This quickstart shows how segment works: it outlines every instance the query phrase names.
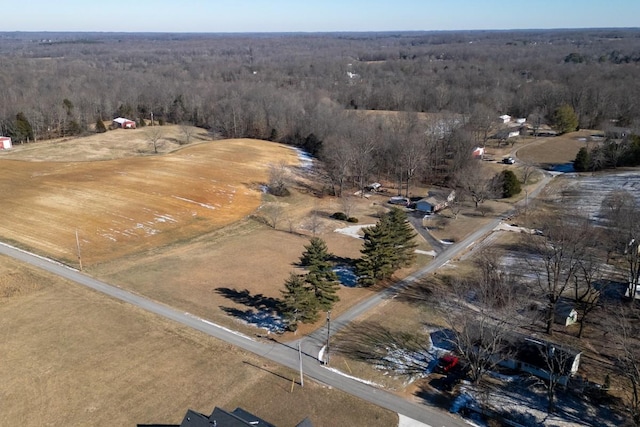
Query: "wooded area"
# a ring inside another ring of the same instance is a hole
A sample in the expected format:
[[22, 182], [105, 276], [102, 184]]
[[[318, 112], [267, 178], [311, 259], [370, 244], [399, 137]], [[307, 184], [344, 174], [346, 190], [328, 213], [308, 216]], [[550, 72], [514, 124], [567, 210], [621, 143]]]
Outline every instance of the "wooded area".
[[[595, 128], [635, 125], [640, 113], [640, 83], [637, 77], [640, 31], [631, 29], [585, 30], [295, 34], [167, 34], [69, 33], [0, 33], [0, 53], [4, 57], [0, 73], [0, 132], [19, 143], [94, 131], [95, 122], [125, 116], [140, 124], [187, 123], [206, 128], [219, 137], [250, 137], [280, 141], [300, 146], [326, 160], [335, 193], [339, 194], [347, 176], [364, 187], [367, 175], [388, 176], [408, 184], [414, 179], [440, 183], [464, 167], [469, 147], [486, 142], [491, 125], [501, 113], [524, 118], [537, 127], [546, 122], [565, 132], [568, 127]], [[379, 115], [368, 110], [394, 111], [403, 113]], [[349, 158], [353, 160], [348, 168], [342, 163]]]

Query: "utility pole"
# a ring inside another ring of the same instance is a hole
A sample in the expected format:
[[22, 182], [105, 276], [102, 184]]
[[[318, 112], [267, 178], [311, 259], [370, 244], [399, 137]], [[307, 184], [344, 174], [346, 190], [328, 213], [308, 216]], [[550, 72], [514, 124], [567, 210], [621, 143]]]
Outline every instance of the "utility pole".
[[304, 387], [303, 372], [303, 366], [301, 348], [301, 339], [298, 343], [299, 363], [300, 377], [300, 381], [301, 387]]
[[83, 269], [82, 263], [80, 246], [78, 234], [78, 230], [76, 228], [75, 233], [77, 248], [77, 253], [79, 264], [79, 268], [81, 272]]
[[151, 120], [151, 126], [155, 125], [154, 124], [153, 112], [150, 112]]
[[330, 359], [330, 323], [331, 319], [330, 317], [331, 313], [330, 309], [328, 312], [327, 310], [327, 330], [326, 351], [326, 364], [329, 365]]

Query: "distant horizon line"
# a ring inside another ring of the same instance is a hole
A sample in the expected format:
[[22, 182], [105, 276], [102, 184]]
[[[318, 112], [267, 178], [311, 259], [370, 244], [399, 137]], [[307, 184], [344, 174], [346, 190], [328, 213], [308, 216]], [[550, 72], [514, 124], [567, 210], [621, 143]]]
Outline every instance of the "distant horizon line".
[[569, 27], [535, 28], [474, 29], [426, 30], [328, 30], [324, 31], [320, 30], [314, 31], [154, 31], [131, 31], [125, 30], [121, 31], [105, 30], [0, 30], [0, 34], [40, 34], [44, 33], [57, 34], [173, 34], [192, 35], [222, 34], [226, 35], [253, 34], [267, 35], [272, 34], [356, 34], [389, 33], [444, 33], [467, 32], [510, 32], [533, 31], [537, 32], [542, 31], [573, 31], [596, 30], [640, 30], [640, 26], [634, 27]]

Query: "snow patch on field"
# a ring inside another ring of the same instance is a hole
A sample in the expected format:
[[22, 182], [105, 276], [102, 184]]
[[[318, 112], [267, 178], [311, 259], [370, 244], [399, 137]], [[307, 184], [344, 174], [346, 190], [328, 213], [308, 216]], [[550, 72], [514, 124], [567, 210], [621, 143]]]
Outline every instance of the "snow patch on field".
[[193, 200], [185, 198], [178, 196], [173, 195], [172, 197], [186, 202], [195, 204], [207, 209], [215, 210], [217, 208], [214, 206], [209, 204], [197, 202]]
[[325, 365], [324, 368], [330, 371], [342, 376], [362, 383], [376, 387], [383, 388], [383, 386], [377, 383], [359, 378], [351, 375], [349, 375], [337, 369], [329, 367]]
[[429, 251], [419, 250], [415, 250], [415, 253], [418, 254], [426, 255], [434, 257], [438, 256], [437, 255], [437, 253], [433, 250]]

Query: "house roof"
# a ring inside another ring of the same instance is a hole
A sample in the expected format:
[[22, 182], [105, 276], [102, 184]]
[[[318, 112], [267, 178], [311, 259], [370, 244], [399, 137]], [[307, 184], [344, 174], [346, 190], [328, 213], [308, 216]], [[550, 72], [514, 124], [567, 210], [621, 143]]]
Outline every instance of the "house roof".
[[118, 117], [118, 118], [113, 119], [113, 122], [120, 123], [118, 124], [123, 124], [129, 122], [133, 122], [133, 120], [127, 119], [122, 117]]
[[422, 203], [426, 203], [425, 202], [431, 205], [435, 205], [439, 204], [443, 202], [442, 200], [438, 200], [436, 197], [432, 196], [424, 198], [423, 198], [416, 202], [416, 204]]
[[217, 407], [215, 407], [211, 415], [208, 416], [189, 409], [180, 425], [180, 427], [244, 427], [250, 426], [256, 427], [275, 427], [275, 426], [246, 411], [241, 408], [236, 408], [233, 412], [229, 412]]

